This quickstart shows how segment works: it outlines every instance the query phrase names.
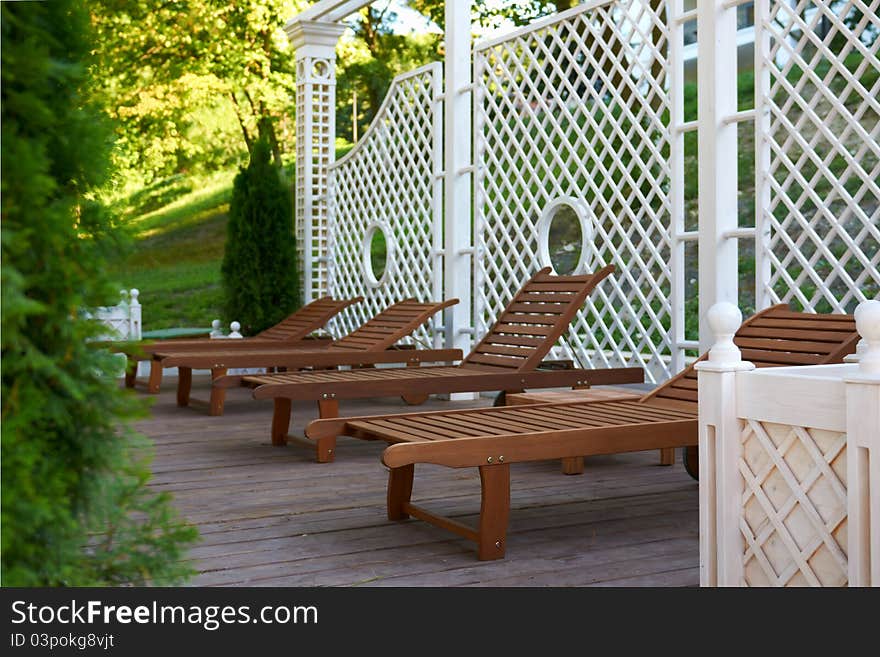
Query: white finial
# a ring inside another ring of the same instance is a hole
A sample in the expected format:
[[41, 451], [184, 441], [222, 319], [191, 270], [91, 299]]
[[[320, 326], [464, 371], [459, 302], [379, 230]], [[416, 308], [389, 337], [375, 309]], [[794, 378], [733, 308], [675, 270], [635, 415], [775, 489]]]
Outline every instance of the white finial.
[[239, 332], [241, 327], [240, 323], [234, 320], [230, 325], [231, 333], [226, 337], [231, 338], [243, 338], [243, 335]]
[[727, 302], [719, 302], [712, 306], [707, 313], [707, 320], [715, 339], [714, 343], [709, 352], [708, 361], [715, 363], [736, 363], [741, 362], [742, 358], [739, 350], [733, 342], [733, 336], [742, 323], [742, 313], [734, 304]]
[[212, 338], [219, 338], [223, 337], [221, 326], [221, 319], [214, 319], [211, 324], [212, 328], [209, 337]]
[[140, 305], [138, 300], [139, 296], [139, 290], [136, 288], [132, 288], [129, 293], [130, 298], [131, 302], [130, 302], [132, 306], [136, 306]]
[[126, 303], [128, 299], [128, 294], [127, 290], [123, 289], [121, 290], [120, 291], [120, 295], [121, 303]]
[[854, 314], [857, 330], [862, 337], [864, 349], [859, 357], [859, 369], [860, 373], [871, 375], [880, 375], [880, 301], [872, 300], [861, 303], [856, 309]]

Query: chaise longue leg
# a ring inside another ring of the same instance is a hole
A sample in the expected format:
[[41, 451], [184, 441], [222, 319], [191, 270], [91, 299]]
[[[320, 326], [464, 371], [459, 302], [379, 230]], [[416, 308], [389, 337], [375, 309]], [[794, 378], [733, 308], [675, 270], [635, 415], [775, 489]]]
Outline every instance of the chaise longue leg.
[[286, 445], [291, 415], [291, 400], [284, 398], [275, 398], [271, 430], [272, 446], [282, 446]]
[[127, 363], [125, 374], [125, 388], [135, 388], [136, 378], [139, 363], [137, 359], [128, 356], [126, 357]]
[[180, 407], [185, 407], [189, 405], [192, 382], [192, 368], [182, 366], [178, 368], [179, 375], [177, 393], [177, 405]]
[[675, 448], [660, 448], [660, 465], [675, 465]]
[[405, 512], [405, 505], [410, 502], [413, 487], [414, 469], [414, 464], [404, 466], [390, 469], [387, 494], [387, 501], [388, 519], [393, 521], [402, 520], [409, 518], [409, 514]]
[[[317, 462], [322, 463], [328, 463], [334, 460], [336, 441], [336, 436], [330, 436], [318, 440], [316, 450]], [[335, 418], [339, 416], [339, 405], [337, 399], [324, 399], [318, 401], [319, 418], [323, 419], [330, 418]]]
[[[401, 395], [401, 399], [408, 405], [419, 405], [425, 402], [429, 398], [429, 394], [419, 393], [410, 393]], [[406, 364], [407, 367], [419, 367], [420, 363], [411, 361]]]
[[163, 368], [161, 362], [156, 360], [152, 360], [151, 363], [148, 387], [148, 393], [155, 394], [159, 393], [163, 374]]
[[562, 473], [568, 475], [576, 475], [583, 474], [584, 470], [584, 457], [566, 457], [561, 459]]
[[[210, 398], [210, 416], [222, 416], [224, 408], [226, 389], [212, 384]], [[218, 378], [224, 376], [227, 372], [227, 368], [223, 367], [219, 367], [211, 369], [212, 377], [212, 382]]]
[[489, 560], [503, 558], [506, 546], [506, 533], [508, 524], [510, 508], [510, 483], [509, 464], [480, 466], [481, 488], [482, 495], [478, 537], [478, 559], [483, 560]]

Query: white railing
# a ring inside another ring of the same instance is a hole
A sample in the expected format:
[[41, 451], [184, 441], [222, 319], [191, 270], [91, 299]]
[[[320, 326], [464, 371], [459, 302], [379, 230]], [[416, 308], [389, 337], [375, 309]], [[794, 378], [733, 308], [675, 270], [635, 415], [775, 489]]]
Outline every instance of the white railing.
[[129, 291], [120, 290], [120, 302], [114, 306], [98, 307], [91, 313], [91, 317], [103, 323], [107, 328], [107, 332], [98, 339], [105, 340], [129, 340], [133, 341], [140, 340], [142, 336], [142, 309], [139, 299], [139, 290], [134, 288]]
[[707, 586], [880, 586], [880, 301], [864, 302], [856, 311], [857, 328], [863, 337], [858, 364], [808, 366], [753, 369], [730, 340], [742, 317], [731, 304], [719, 304], [710, 311], [709, 322], [718, 340], [707, 361], [699, 363], [700, 535], [701, 584]]
[[[338, 298], [364, 296], [364, 302], [347, 308], [330, 326], [334, 336], [347, 333], [392, 303], [411, 296], [423, 301], [443, 299], [442, 248], [442, 94], [441, 64], [434, 63], [396, 77], [370, 127], [352, 151], [329, 167], [330, 208], [328, 269], [330, 294]], [[382, 232], [386, 246], [385, 271], [375, 272], [371, 263], [371, 245], [376, 232]], [[439, 347], [442, 341], [442, 331], [422, 327], [413, 334], [416, 340]]]

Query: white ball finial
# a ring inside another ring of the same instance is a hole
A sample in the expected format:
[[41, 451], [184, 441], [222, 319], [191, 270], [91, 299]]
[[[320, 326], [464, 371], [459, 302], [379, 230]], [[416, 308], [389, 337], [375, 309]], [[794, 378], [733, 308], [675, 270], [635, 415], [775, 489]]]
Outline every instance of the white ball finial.
[[230, 325], [230, 334], [226, 337], [233, 338], [241, 338], [243, 337], [240, 331], [241, 326], [239, 322], [233, 321]]
[[707, 313], [707, 321], [714, 337], [714, 343], [709, 352], [708, 361], [716, 363], [738, 363], [742, 360], [740, 351], [733, 342], [733, 336], [742, 323], [742, 313], [734, 304], [727, 302], [719, 302], [712, 306]]
[[861, 336], [864, 346], [859, 357], [859, 371], [865, 374], [880, 375], [880, 301], [872, 300], [861, 303], [856, 309], [854, 314], [857, 330]]
[[139, 304], [138, 297], [139, 299], [139, 290], [136, 288], [132, 288], [129, 293], [131, 301], [131, 305], [135, 306]]
[[210, 332], [209, 337], [214, 339], [223, 337], [223, 333], [221, 327], [221, 319], [214, 319], [211, 324], [212, 328]]

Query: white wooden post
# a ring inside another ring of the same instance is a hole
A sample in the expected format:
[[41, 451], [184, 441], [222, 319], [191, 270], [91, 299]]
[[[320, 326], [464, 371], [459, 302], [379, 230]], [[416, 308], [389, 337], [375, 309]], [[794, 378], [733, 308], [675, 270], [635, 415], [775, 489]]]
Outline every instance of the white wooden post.
[[708, 309], [720, 302], [738, 303], [738, 284], [737, 239], [730, 233], [737, 228], [737, 126], [730, 118], [737, 112], [737, 84], [736, 5], [726, 0], [697, 0], [698, 40], [698, 167], [699, 208], [698, 213], [700, 348], [704, 352], [711, 344], [711, 333], [707, 321]]
[[327, 225], [328, 217], [327, 188], [328, 166], [335, 160], [335, 45], [346, 27], [335, 22], [295, 20], [286, 25], [286, 32], [295, 50], [297, 79], [296, 102], [296, 148], [297, 154], [295, 196], [296, 202], [295, 225], [304, 299], [306, 303], [327, 291]]
[[136, 288], [132, 288], [129, 293], [129, 332], [127, 340], [142, 340], [142, 309], [139, 300], [139, 290]]
[[857, 372], [844, 379], [846, 387], [847, 459], [847, 499], [848, 582], [849, 586], [867, 586], [880, 587], [880, 301], [867, 301], [859, 305], [855, 312], [857, 328], [866, 345], [859, 358]]
[[715, 305], [708, 311], [706, 320], [715, 337], [715, 343], [709, 352], [708, 360], [697, 363], [699, 411], [699, 484], [700, 544], [700, 586], [740, 586], [743, 578], [742, 537], [739, 526], [742, 480], [739, 473], [739, 461], [741, 449], [740, 424], [736, 410], [736, 373], [754, 369], [754, 364], [741, 360], [741, 353], [732, 340], [742, 321], [741, 311], [732, 303], [722, 302]]
[[[445, 2], [445, 113], [444, 117], [445, 183], [444, 295], [446, 299], [458, 298], [460, 302], [444, 311], [445, 344], [447, 348], [458, 348], [467, 353], [470, 349], [473, 330], [471, 303], [471, 275], [473, 267], [471, 212], [471, 176], [472, 172], [471, 143], [473, 112], [472, 106], [471, 21], [471, 0], [458, 0]], [[473, 398], [471, 394], [451, 394], [452, 399]]]

